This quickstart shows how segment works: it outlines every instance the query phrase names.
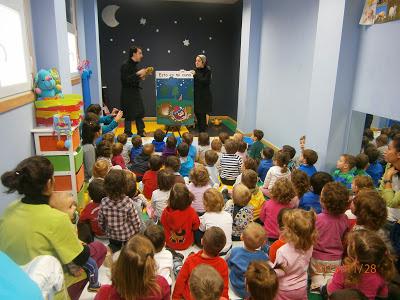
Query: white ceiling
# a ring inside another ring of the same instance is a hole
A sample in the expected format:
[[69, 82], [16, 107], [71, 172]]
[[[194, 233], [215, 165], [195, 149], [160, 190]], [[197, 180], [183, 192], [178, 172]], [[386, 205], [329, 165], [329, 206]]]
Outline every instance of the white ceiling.
[[166, 1], [185, 2], [194, 2], [207, 3], [224, 4], [232, 4], [238, 1], [239, 0], [163, 0]]

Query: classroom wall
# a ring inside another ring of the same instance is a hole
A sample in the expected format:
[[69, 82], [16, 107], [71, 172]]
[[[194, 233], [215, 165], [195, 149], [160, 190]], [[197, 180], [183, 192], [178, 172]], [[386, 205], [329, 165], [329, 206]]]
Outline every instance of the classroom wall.
[[400, 45], [399, 33], [400, 31], [400, 21], [394, 21], [392, 22], [364, 27], [361, 30], [359, 53], [357, 64], [356, 78], [354, 86], [353, 105], [354, 110], [375, 115], [398, 120], [400, 119], [399, 93], [398, 89], [399, 81], [400, 59], [399, 61]]
[[[195, 57], [204, 50], [212, 70], [212, 84], [211, 88], [214, 98], [212, 115], [228, 115], [236, 119], [239, 69], [241, 19], [242, 9], [242, 0], [232, 5], [201, 3], [193, 3], [162, 1], [135, 1], [119, 0], [112, 3], [120, 7], [116, 14], [119, 25], [113, 28], [107, 26], [102, 20], [101, 16], [103, 8], [111, 3], [106, 0], [98, 0], [98, 6], [101, 54], [101, 61], [103, 85], [107, 86], [108, 96], [113, 107], [120, 107], [120, 67], [128, 58], [129, 46], [138, 45], [143, 47], [144, 58], [141, 67], [152, 66], [157, 70], [168, 70], [193, 69]], [[153, 75], [142, 83], [142, 92], [144, 101], [146, 116], [156, 116], [154, 79]], [[145, 18], [147, 22], [144, 26], [139, 24], [140, 18]], [[182, 44], [186, 38], [191, 42], [187, 48]]]

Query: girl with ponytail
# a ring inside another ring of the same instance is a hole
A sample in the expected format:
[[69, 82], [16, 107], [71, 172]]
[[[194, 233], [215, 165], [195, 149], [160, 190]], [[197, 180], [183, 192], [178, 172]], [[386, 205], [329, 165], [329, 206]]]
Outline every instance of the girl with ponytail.
[[102, 285], [94, 300], [170, 300], [170, 288], [168, 283], [165, 278], [156, 274], [157, 269], [156, 262], [154, 258], [154, 248], [150, 240], [143, 235], [137, 234], [129, 240], [127, 244], [122, 249], [120, 255], [112, 268], [112, 273], [111, 277], [112, 285]]

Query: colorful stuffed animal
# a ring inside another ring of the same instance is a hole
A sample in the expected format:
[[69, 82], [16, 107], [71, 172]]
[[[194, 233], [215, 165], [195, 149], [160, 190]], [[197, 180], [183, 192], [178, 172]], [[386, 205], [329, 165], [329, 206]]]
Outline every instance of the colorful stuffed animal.
[[34, 90], [38, 97], [37, 99], [40, 100], [52, 98], [58, 98], [62, 97], [61, 89], [61, 85], [57, 84], [55, 80], [50, 71], [50, 70], [41, 69], [36, 75], [34, 79], [34, 86], [35, 86]]

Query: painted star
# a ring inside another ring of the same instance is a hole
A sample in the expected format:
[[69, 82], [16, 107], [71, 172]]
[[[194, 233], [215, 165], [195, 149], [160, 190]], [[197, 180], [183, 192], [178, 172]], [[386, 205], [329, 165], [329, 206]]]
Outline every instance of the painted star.
[[146, 19], [142, 17], [140, 20], [140, 24], [144, 26], [145, 25], [146, 25], [147, 20]]
[[183, 42], [184, 46], [188, 47], [190, 45], [190, 41], [187, 39], [186, 38]]

